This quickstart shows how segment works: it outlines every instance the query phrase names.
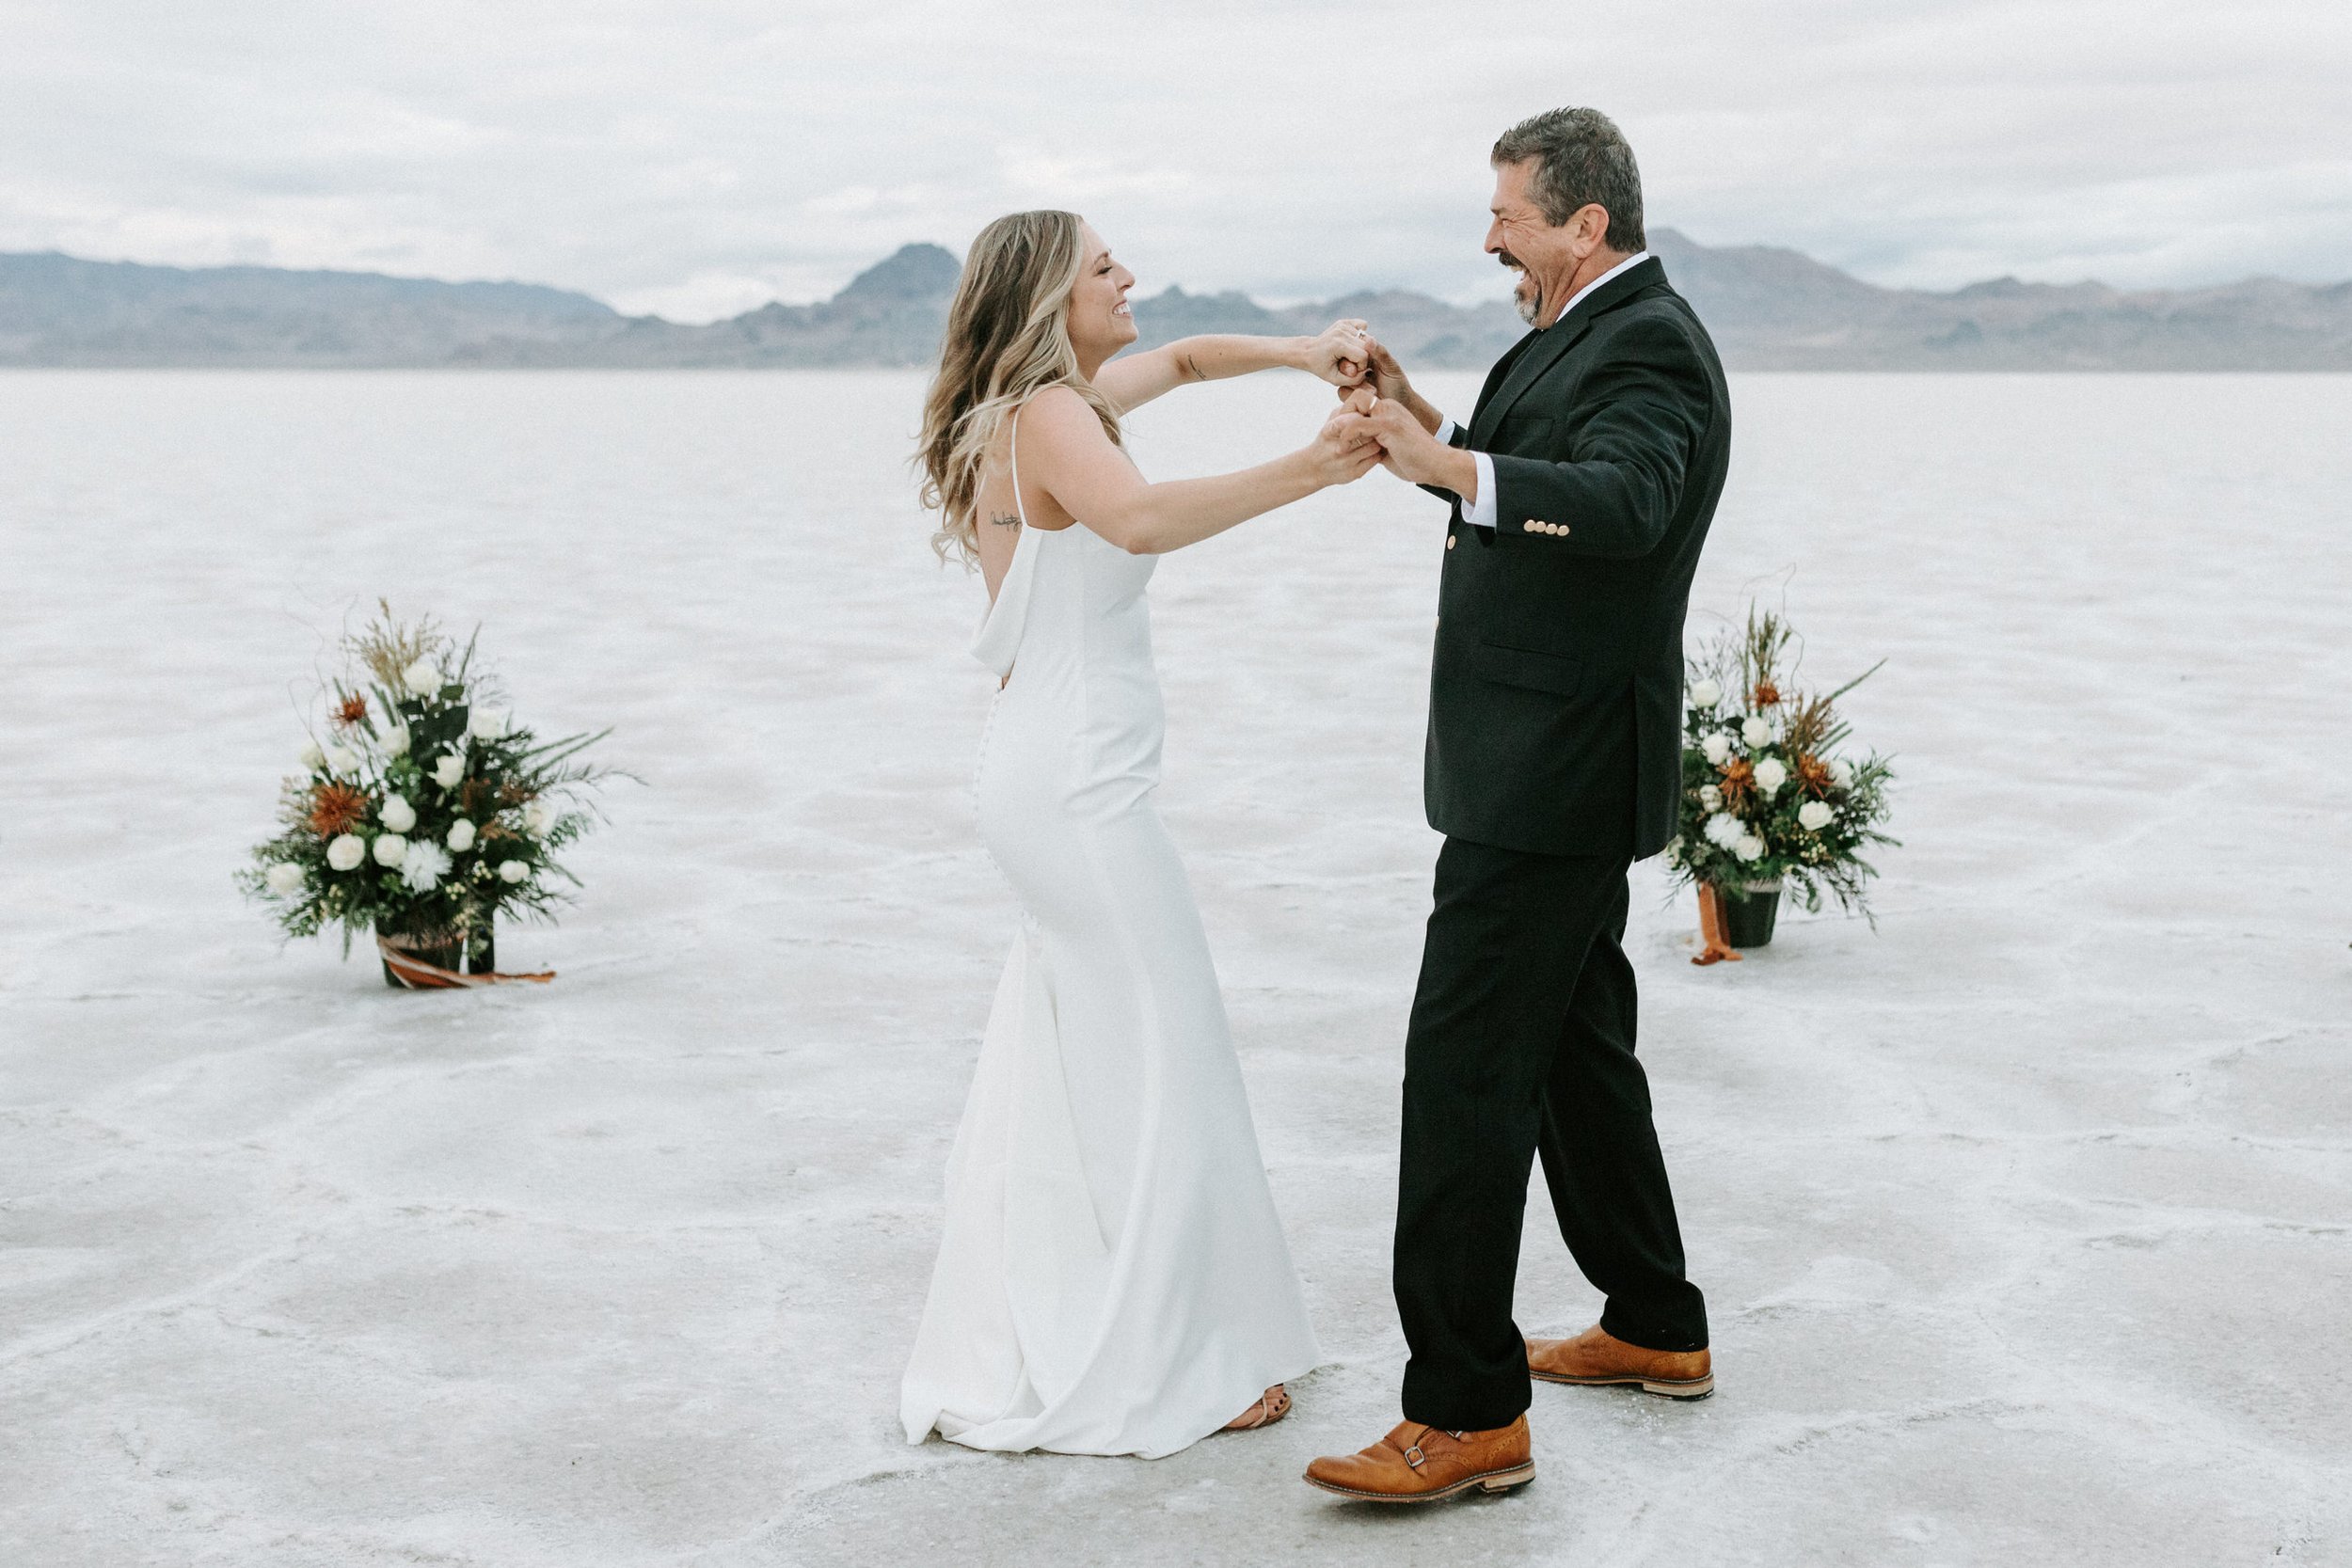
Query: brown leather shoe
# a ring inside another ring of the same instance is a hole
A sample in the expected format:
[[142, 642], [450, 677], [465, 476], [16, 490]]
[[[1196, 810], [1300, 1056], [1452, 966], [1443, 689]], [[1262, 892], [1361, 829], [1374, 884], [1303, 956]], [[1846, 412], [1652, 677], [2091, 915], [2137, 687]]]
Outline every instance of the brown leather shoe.
[[1709, 1351], [1669, 1352], [1645, 1349], [1616, 1338], [1596, 1325], [1571, 1339], [1528, 1339], [1527, 1348], [1530, 1375], [1547, 1382], [1583, 1386], [1631, 1385], [1650, 1394], [1679, 1400], [1703, 1399], [1714, 1391]]
[[1502, 1429], [1453, 1432], [1406, 1420], [1378, 1443], [1353, 1455], [1318, 1458], [1306, 1468], [1307, 1482], [1347, 1497], [1376, 1502], [1415, 1503], [1435, 1501], [1470, 1492], [1501, 1493], [1528, 1482], [1534, 1475], [1528, 1422], [1524, 1414]]

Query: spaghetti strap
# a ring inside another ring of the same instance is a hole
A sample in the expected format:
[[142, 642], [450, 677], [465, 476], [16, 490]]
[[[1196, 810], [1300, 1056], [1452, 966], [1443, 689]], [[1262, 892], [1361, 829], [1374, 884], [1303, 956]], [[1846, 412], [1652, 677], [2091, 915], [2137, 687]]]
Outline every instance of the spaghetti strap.
[[1019, 408], [1012, 413], [1010, 453], [1011, 477], [1015, 489], [1016, 514], [1021, 520], [1012, 558], [993, 602], [986, 613], [971, 646], [971, 654], [1003, 680], [1009, 677], [1026, 622], [1036, 571], [1035, 561], [1041, 546], [1036, 539], [1037, 531], [1027, 524], [1018, 474], [1017, 446]]
[[1025, 533], [1029, 528], [1025, 515], [1025, 504], [1023, 497], [1018, 466], [1018, 423], [1021, 414], [1025, 408], [1025, 402], [1014, 409], [1010, 416], [1009, 455], [1010, 476], [1015, 490], [1016, 514]]

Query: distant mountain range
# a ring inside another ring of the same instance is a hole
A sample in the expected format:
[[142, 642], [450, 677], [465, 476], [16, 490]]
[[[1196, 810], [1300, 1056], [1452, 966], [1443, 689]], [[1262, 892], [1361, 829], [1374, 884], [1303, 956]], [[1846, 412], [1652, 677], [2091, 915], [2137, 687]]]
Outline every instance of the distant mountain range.
[[[644, 368], [918, 366], [931, 362], [960, 262], [937, 245], [907, 245], [820, 304], [771, 304], [716, 324], [691, 325], [622, 314], [586, 294], [523, 283], [452, 283], [357, 273], [294, 271], [248, 266], [188, 269], [85, 261], [55, 253], [0, 254], [0, 367]], [[2093, 283], [2056, 286], [1998, 279], [1947, 293], [1880, 288], [1791, 250], [1765, 246], [1705, 247], [1670, 230], [1652, 230], [1652, 245], [1735, 370], [2352, 370], [2352, 282], [2314, 287], [2265, 278], [2191, 291], [2122, 291]], [[1195, 295], [1173, 286], [1134, 307], [1146, 345], [1198, 332], [1307, 333], [1342, 315], [1363, 317], [1414, 366], [1485, 368], [1525, 330], [1505, 303], [1459, 308], [1411, 291], [1368, 292], [1291, 308], [1267, 308], [1236, 292]]]

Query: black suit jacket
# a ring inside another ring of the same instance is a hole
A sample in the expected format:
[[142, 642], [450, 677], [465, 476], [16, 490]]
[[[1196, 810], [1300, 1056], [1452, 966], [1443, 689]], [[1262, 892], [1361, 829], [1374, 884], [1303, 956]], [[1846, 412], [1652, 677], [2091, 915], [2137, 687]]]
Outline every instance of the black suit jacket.
[[1467, 430], [1456, 430], [1454, 444], [1492, 454], [1497, 493], [1494, 529], [1468, 525], [1455, 497], [1444, 558], [1423, 785], [1430, 825], [1450, 836], [1536, 853], [1647, 857], [1673, 836], [1679, 783], [1683, 626], [1690, 584], [1725, 478], [1730, 435], [1728, 392], [1711, 339], [1651, 258], [1594, 291], [1549, 328], [1531, 332], [1490, 371]]

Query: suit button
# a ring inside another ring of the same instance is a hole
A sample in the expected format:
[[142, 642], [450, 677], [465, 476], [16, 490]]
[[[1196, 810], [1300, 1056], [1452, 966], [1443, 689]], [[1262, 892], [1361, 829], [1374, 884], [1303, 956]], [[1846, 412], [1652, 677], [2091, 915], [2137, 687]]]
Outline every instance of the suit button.
[[1450, 550], [1455, 547], [1458, 541], [1457, 536], [1449, 535], [1446, 544], [1446, 548]]

